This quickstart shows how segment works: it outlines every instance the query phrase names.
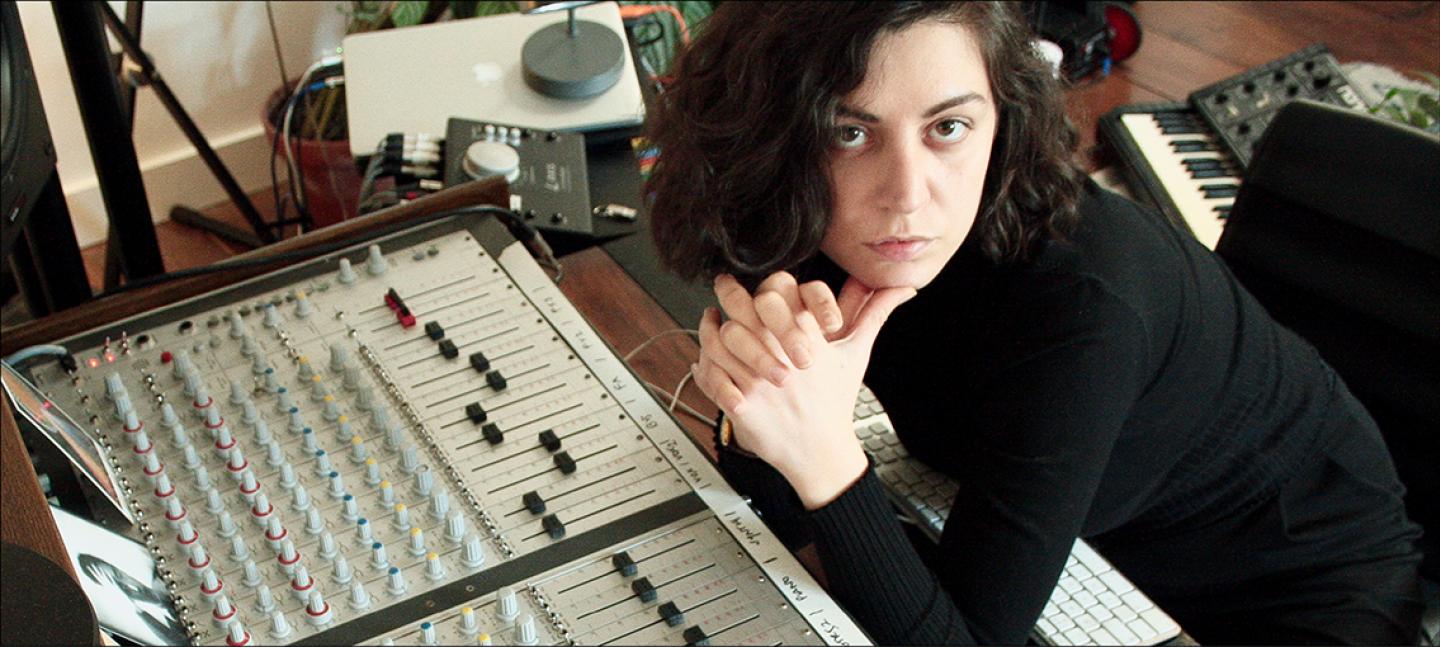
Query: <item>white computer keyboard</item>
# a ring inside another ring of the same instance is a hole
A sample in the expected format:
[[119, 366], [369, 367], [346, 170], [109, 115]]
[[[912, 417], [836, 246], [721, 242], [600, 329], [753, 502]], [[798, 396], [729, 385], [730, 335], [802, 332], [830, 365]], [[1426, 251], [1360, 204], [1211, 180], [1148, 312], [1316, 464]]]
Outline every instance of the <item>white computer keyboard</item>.
[[[1155, 645], [1177, 637], [1181, 632], [1179, 625], [1083, 540], [1077, 538], [1060, 578], [1032, 632], [1032, 637], [1044, 645], [1113, 645], [1144, 646]], [[913, 519], [926, 534], [938, 541], [958, 489], [954, 481], [911, 457], [899, 441], [883, 408], [869, 389], [862, 387], [854, 412], [855, 432], [875, 461], [877, 474], [885, 485], [890, 498]]]

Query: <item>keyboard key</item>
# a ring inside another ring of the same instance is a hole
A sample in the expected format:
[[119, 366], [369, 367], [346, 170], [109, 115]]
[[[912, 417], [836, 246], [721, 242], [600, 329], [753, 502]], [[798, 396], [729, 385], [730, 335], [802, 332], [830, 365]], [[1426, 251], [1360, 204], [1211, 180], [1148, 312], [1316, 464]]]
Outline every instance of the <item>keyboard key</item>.
[[1138, 615], [1128, 606], [1122, 604], [1113, 608], [1112, 611], [1116, 617], [1128, 623], [1138, 618]]
[[856, 435], [862, 442], [870, 438], [875, 435], [875, 432], [871, 431], [869, 427], [864, 426], [856, 427]]
[[1134, 585], [1126, 578], [1118, 572], [1112, 570], [1097, 576], [1106, 586], [1110, 590], [1119, 595], [1123, 595], [1129, 592], [1135, 591]]
[[1095, 604], [1097, 605], [1088, 606], [1087, 610], [1089, 614], [1099, 620], [1102, 624], [1115, 618], [1114, 614], [1107, 608], [1100, 604]]
[[[866, 449], [872, 452], [878, 452], [886, 447], [880, 437], [873, 437], [864, 441], [864, 445]], [[893, 451], [891, 457], [893, 462]], [[889, 462], [881, 460], [882, 463]]]
[[1098, 601], [1106, 608], [1113, 610], [1119, 607], [1123, 604], [1117, 595], [1112, 591], [1108, 589], [1097, 594]]
[[1144, 617], [1144, 613], [1155, 607], [1148, 597], [1137, 591], [1131, 591], [1121, 595], [1122, 600], [1133, 610]]
[[1152, 606], [1151, 608], [1139, 612], [1140, 617], [1153, 628], [1162, 636], [1168, 636], [1179, 631], [1178, 625], [1165, 613], [1161, 610]]
[[1078, 627], [1089, 633], [1100, 627], [1100, 622], [1088, 614], [1081, 614], [1075, 617], [1075, 621]]
[[900, 440], [898, 438], [895, 434], [884, 434], [886, 435], [880, 436], [881, 440], [888, 446], [892, 447], [900, 444]]
[[1058, 605], [1065, 614], [1078, 622], [1080, 616], [1084, 615], [1084, 610], [1079, 604], [1072, 600], [1068, 600]]
[[1084, 630], [1078, 627], [1065, 631], [1063, 634], [1073, 645], [1089, 644], [1089, 640]]
[[1042, 616], [1036, 623], [1035, 627], [1037, 631], [1041, 633], [1041, 635], [1049, 636], [1058, 633], [1053, 625]]
[[1082, 540], [1077, 539], [1075, 543], [1072, 547], [1072, 554], [1094, 574], [1097, 575], [1113, 570], [1106, 560], [1087, 543]]
[[1056, 627], [1059, 632], [1064, 632], [1076, 627], [1074, 619], [1060, 611], [1057, 615], [1049, 616], [1048, 618], [1052, 624]]
[[1076, 593], [1083, 590], [1083, 587], [1080, 582], [1072, 578], [1064, 577], [1059, 580], [1058, 585], [1061, 588], [1066, 591], [1066, 593], [1073, 596]]
[[1089, 636], [1092, 644], [1099, 645], [1116, 645], [1127, 644], [1112, 635], [1112, 634], [1102, 627], [1091, 632]]
[[1051, 604], [1047, 604], [1047, 609], [1042, 615], [1049, 615], [1049, 610], [1053, 604], [1057, 604], [1065, 600], [1070, 599], [1069, 595], [1061, 588], [1057, 586], [1057, 587], [1053, 589], [1049, 599]]
[[1107, 590], [1108, 589], [1103, 580], [1096, 578], [1091, 578], [1082, 580], [1081, 579], [1082, 584], [1089, 593], [1096, 595]]
[[891, 433], [889, 429], [882, 423], [876, 422], [878, 423], [872, 423], [868, 428], [870, 431], [876, 434], [887, 434]]
[[1076, 562], [1074, 566], [1067, 566], [1066, 571], [1070, 576], [1082, 581], [1089, 579], [1093, 576], [1092, 572], [1084, 564]]
[[[1140, 640], [1138, 636], [1128, 629], [1126, 625], [1117, 619], [1113, 619], [1102, 622], [1102, 627], [1107, 631], [1121, 644], [1133, 645], [1138, 644]], [[1114, 644], [1114, 642], [1109, 641], [1105, 641], [1101, 644]]]
[[[1072, 599], [1086, 609], [1093, 607], [1099, 606], [1098, 601], [1090, 590], [1083, 590], [1075, 592], [1071, 595]], [[1093, 580], [1082, 581], [1082, 585], [1088, 586]]]
[[1137, 636], [1137, 640], [1144, 643], [1149, 644], [1153, 643], [1159, 636], [1158, 632], [1141, 619], [1136, 619], [1128, 622], [1126, 626]]
[[883, 443], [880, 449], [875, 450], [877, 459], [882, 463], [889, 463], [898, 460], [898, 457], [893, 449], [889, 447], [884, 447]]

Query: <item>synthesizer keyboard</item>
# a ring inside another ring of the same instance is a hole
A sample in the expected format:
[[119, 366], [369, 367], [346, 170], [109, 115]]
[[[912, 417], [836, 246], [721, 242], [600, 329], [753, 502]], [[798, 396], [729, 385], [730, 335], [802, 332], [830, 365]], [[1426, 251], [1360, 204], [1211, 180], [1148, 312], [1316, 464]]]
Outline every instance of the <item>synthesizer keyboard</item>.
[[[1082, 539], [1077, 538], [1060, 578], [1031, 634], [1036, 641], [1048, 645], [1156, 645], [1180, 636], [1181, 630], [1178, 624]], [[955, 482], [910, 456], [898, 439], [882, 406], [868, 388], [862, 387], [854, 412], [854, 428], [865, 449], [875, 461], [875, 468], [892, 501], [909, 515], [932, 540], [938, 541], [958, 489]]]
[[1157, 208], [1176, 226], [1189, 231], [1206, 247], [1213, 250], [1220, 237], [1241, 183], [1241, 169], [1199, 114], [1184, 103], [1157, 103], [1123, 106], [1107, 113], [1099, 120], [1099, 137], [1114, 151], [1135, 194]]

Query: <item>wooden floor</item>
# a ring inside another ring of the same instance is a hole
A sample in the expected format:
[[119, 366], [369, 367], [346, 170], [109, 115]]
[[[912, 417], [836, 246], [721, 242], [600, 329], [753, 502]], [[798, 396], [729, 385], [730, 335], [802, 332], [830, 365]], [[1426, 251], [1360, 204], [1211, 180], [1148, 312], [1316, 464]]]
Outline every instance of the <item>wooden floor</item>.
[[[1143, 1], [1133, 5], [1142, 27], [1142, 44], [1134, 57], [1117, 65], [1111, 76], [1067, 91], [1067, 102], [1071, 115], [1081, 132], [1084, 161], [1091, 171], [1101, 163], [1094, 150], [1096, 120], [1105, 111], [1116, 106], [1155, 101], [1183, 101], [1190, 92], [1318, 42], [1326, 43], [1341, 63], [1364, 61], [1384, 65], [1405, 73], [1422, 70], [1440, 74], [1440, 2], [1177, 2]], [[167, 271], [218, 262], [242, 249], [214, 236], [169, 221], [156, 226]], [[99, 288], [103, 274], [104, 246], [83, 250], [91, 285]], [[244, 222], [232, 204], [224, 203], [203, 209], [208, 215], [243, 226]], [[263, 217], [273, 218], [275, 207], [269, 187], [250, 196]]]

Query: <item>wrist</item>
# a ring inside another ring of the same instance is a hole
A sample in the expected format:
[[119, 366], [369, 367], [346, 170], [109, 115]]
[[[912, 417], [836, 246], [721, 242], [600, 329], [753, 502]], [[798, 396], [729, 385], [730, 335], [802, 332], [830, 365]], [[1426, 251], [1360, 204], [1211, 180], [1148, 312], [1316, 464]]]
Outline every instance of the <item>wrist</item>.
[[806, 510], [811, 511], [824, 507], [838, 498], [859, 480], [869, 468], [869, 462], [858, 443], [843, 443], [842, 447], [836, 447], [834, 452], [817, 452], [805, 458], [799, 466], [781, 472], [791, 485]]

